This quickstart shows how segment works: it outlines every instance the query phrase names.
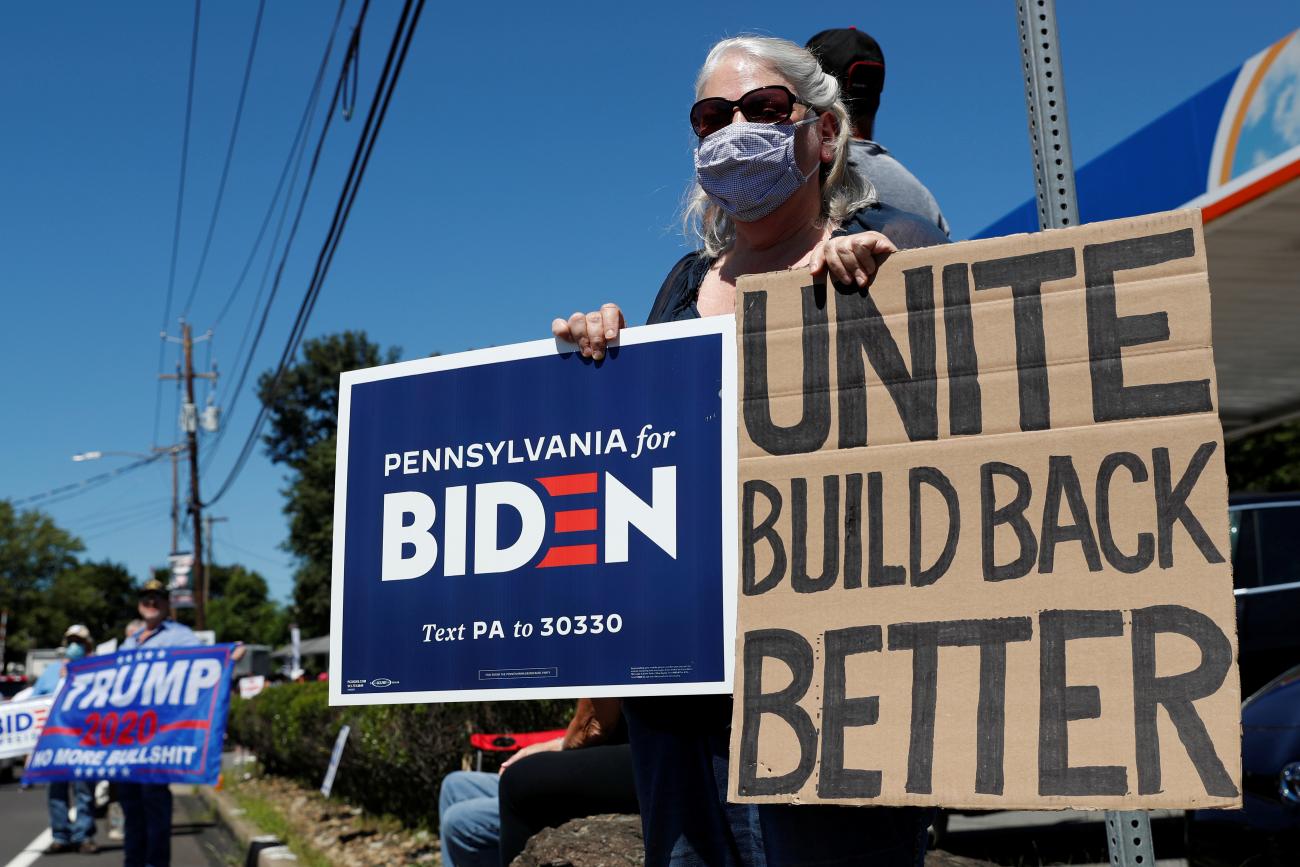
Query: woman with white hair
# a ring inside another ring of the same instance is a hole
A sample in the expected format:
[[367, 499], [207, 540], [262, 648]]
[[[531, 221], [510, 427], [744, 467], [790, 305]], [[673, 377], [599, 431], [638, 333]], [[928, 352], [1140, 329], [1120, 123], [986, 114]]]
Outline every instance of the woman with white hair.
[[[649, 316], [649, 324], [735, 312], [735, 281], [743, 275], [806, 267], [839, 283], [868, 287], [880, 262], [893, 251], [948, 241], [932, 222], [877, 202], [870, 186], [847, 166], [850, 128], [837, 83], [806, 50], [786, 40], [749, 36], [723, 40], [713, 47], [698, 75], [690, 122], [696, 135], [695, 182], [689, 195], [684, 223], [702, 247], [679, 261], [662, 285]], [[666, 865], [918, 865], [924, 859], [927, 810], [727, 804], [726, 777], [731, 702], [728, 696], [626, 699], [623, 704], [631, 742], [649, 867]], [[576, 343], [583, 356], [599, 360], [624, 323], [619, 305], [607, 302], [600, 310], [553, 321], [554, 336]]]

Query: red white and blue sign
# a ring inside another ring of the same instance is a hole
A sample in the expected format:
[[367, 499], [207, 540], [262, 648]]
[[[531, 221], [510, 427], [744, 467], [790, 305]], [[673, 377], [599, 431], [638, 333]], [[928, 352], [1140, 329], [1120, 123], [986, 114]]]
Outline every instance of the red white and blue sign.
[[232, 645], [223, 645], [130, 650], [68, 662], [66, 679], [54, 702], [22, 780], [26, 783], [87, 779], [142, 783], [186, 783], [216, 785], [229, 702]]
[[718, 317], [625, 330], [601, 363], [582, 358], [571, 345], [548, 340], [425, 359], [343, 374], [340, 391], [333, 568], [330, 688], [332, 705], [524, 698], [730, 693], [734, 637], [736, 456], [734, 320]]

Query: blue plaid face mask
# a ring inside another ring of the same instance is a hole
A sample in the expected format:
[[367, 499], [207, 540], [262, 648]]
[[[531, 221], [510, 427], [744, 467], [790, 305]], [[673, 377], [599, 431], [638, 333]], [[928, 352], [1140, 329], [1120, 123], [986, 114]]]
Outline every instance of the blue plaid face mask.
[[765, 217], [781, 205], [820, 168], [820, 163], [804, 175], [796, 161], [795, 144], [797, 128], [818, 120], [817, 114], [793, 124], [768, 124], [748, 122], [735, 122], [707, 136], [698, 143], [695, 154], [697, 180], [712, 201], [733, 219], [742, 222], [752, 222]]

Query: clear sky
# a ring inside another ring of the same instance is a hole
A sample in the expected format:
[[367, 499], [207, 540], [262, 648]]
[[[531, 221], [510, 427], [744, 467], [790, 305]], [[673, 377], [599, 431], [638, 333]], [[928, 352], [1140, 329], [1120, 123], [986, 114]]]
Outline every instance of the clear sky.
[[[308, 328], [308, 336], [352, 328], [410, 357], [544, 337], [551, 318], [615, 299], [640, 322], [669, 266], [687, 249], [676, 226], [677, 207], [691, 171], [692, 136], [686, 121], [696, 69], [714, 40], [750, 31], [803, 41], [819, 29], [853, 24], [875, 35], [886, 53], [887, 79], [875, 135], [936, 194], [958, 239], [975, 233], [1033, 193], [1014, 1], [826, 5], [759, 1], [653, 3], [429, 3], [337, 256]], [[188, 1], [96, 2], [8, 4], [0, 15], [5, 127], [0, 142], [0, 356], [7, 372], [1, 381], [0, 497], [23, 498], [124, 465], [129, 457], [74, 464], [69, 456], [89, 449], [139, 451], [176, 440], [177, 390], [168, 383], [156, 411], [160, 332], [166, 314], [172, 332], [196, 278], [257, 12], [257, 0], [205, 2], [201, 18], [192, 132], [173, 304], [165, 315], [194, 5]], [[1225, 4], [1189, 0], [1094, 0], [1058, 4], [1075, 161], [1080, 165], [1298, 26], [1300, 9], [1293, 0]], [[220, 322], [267, 208], [335, 16], [334, 0], [268, 0], [243, 118], [213, 244], [189, 313], [198, 333], [216, 327], [196, 358], [215, 362], [223, 374], [213, 398], [229, 409], [241, 343], [266, 262], [265, 245]], [[301, 228], [252, 368], [255, 374], [275, 364], [301, 300], [400, 9], [397, 0], [374, 0], [362, 38], [359, 111], [350, 124], [336, 116]], [[161, 462], [44, 508], [87, 543], [89, 557], [120, 561], [141, 579], [169, 548], [169, 468]], [[284, 552], [283, 475], [259, 452], [217, 505], [216, 558], [261, 570], [282, 600], [292, 591], [292, 565]], [[255, 415], [255, 397], [245, 392], [223, 422], [230, 427], [201, 480], [208, 494], [225, 479]], [[332, 84], [360, 1], [348, 0], [328, 76]]]

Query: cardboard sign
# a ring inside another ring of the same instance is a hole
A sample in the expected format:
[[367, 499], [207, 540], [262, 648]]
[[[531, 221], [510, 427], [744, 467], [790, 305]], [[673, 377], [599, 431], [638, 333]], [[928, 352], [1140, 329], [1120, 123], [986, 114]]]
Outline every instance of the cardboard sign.
[[330, 797], [345, 746], [350, 733], [350, 726], [345, 724], [340, 729], [335, 741], [326, 773], [319, 791], [326, 798]]
[[605, 361], [595, 363], [553, 339], [345, 373], [341, 380], [330, 642], [330, 702], [336, 704], [730, 692], [734, 642], [736, 461], [734, 321], [729, 317], [625, 330]]
[[23, 779], [23, 783], [91, 779], [144, 783], [189, 783], [216, 785], [229, 701], [232, 644], [208, 647], [140, 648], [68, 662], [67, 679], [56, 697]]
[[262, 692], [266, 685], [266, 680], [265, 676], [259, 675], [252, 675], [239, 678], [239, 691], [241, 698], [246, 700], [254, 698]]
[[34, 749], [53, 701], [53, 696], [30, 700], [0, 703], [0, 759], [26, 755]]
[[1104, 809], [1230, 807], [1241, 804], [1239, 700], [1222, 436], [1217, 414], [1206, 265], [1199, 212], [1185, 211], [1070, 229], [898, 253], [885, 262], [870, 290], [812, 283], [805, 271], [756, 276], [740, 282], [740, 595], [730, 793], [735, 800], [1003, 808], [1085, 807]]

